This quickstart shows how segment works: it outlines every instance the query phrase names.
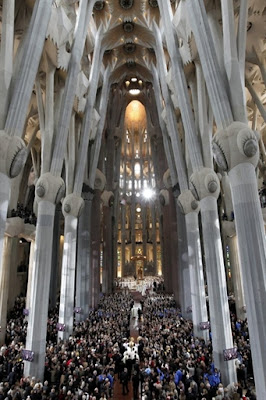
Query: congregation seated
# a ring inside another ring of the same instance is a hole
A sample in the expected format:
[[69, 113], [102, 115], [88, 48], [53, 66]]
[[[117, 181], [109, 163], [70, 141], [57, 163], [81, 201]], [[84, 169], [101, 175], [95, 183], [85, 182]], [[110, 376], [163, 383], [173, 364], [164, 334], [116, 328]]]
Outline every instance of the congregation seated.
[[138, 340], [130, 339], [130, 316], [134, 301], [129, 293], [120, 292], [102, 298], [97, 310], [91, 311], [88, 320], [75, 324], [73, 334], [68, 340], [57, 342], [56, 324], [58, 320], [58, 308], [49, 313], [47, 328], [47, 342], [44, 380], [40, 381], [37, 377], [23, 377], [23, 366], [21, 352], [25, 345], [27, 322], [22, 312], [26, 300], [18, 297], [14, 308], [9, 314], [6, 342], [0, 349], [0, 400], [10, 399], [35, 400], [55, 399], [64, 400], [101, 400], [113, 398], [114, 380], [126, 390], [129, 381], [132, 380], [134, 399], [149, 400], [157, 399], [162, 400], [184, 399], [188, 400], [241, 399], [245, 387], [250, 399], [255, 400], [254, 388], [251, 384], [253, 377], [247, 322], [238, 320], [235, 314], [231, 313], [233, 336], [238, 349], [237, 370], [238, 382], [224, 387], [220, 374], [213, 363], [211, 341], [205, 343], [203, 339], [194, 337], [192, 322], [184, 319], [172, 296], [161, 293], [148, 296], [141, 302], [142, 308], [141, 318], [138, 325]]

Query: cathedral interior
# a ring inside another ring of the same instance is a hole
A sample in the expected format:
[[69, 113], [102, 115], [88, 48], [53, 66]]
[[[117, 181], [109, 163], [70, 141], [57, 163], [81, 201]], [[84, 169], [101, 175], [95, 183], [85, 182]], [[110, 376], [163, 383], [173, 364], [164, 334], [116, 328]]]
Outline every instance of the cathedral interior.
[[194, 334], [204, 338], [211, 322], [215, 363], [229, 384], [235, 379], [233, 363], [223, 361], [223, 351], [233, 347], [228, 308], [228, 296], [234, 297], [238, 319], [248, 319], [258, 400], [266, 397], [266, 311], [266, 252], [265, 235], [266, 213], [266, 6], [264, 0], [0, 0], [1, 51], [0, 56], [0, 314], [1, 321], [0, 346], [4, 343], [7, 314], [17, 296], [24, 295], [29, 314], [26, 348], [35, 354], [34, 362], [24, 364], [27, 375], [43, 376], [47, 311], [59, 301], [59, 337], [66, 340], [72, 333], [74, 320], [73, 310], [83, 310], [75, 319], [87, 318], [91, 309], [97, 308], [100, 297], [122, 288], [144, 291], [150, 289], [154, 282], [163, 286], [166, 293], [172, 293], [185, 318], [193, 319]]

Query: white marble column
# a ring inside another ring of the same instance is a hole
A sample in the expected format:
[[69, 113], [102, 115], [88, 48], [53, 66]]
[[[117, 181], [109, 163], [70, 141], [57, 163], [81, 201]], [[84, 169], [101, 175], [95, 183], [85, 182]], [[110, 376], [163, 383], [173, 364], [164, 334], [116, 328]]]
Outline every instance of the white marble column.
[[178, 248], [178, 259], [179, 279], [178, 286], [180, 295], [178, 303], [179, 303], [181, 310], [182, 316], [187, 319], [192, 319], [191, 311], [192, 305], [191, 293], [190, 280], [189, 266], [188, 259], [188, 254], [187, 231], [185, 217], [181, 210], [179, 205], [176, 205], [177, 221]]
[[208, 322], [208, 318], [206, 302], [205, 287], [202, 258], [201, 246], [199, 229], [198, 214], [199, 210], [197, 202], [190, 191], [183, 191], [178, 198], [178, 202], [181, 209], [185, 215], [187, 238], [188, 259], [190, 279], [191, 302], [192, 308], [192, 316], [194, 336], [203, 338], [205, 341], [209, 341], [209, 329], [201, 329], [201, 323]]
[[227, 240], [229, 248], [229, 255], [231, 271], [233, 283], [236, 312], [237, 318], [243, 320], [246, 318], [246, 306], [244, 294], [243, 281], [239, 257], [239, 252], [237, 236], [233, 235], [232, 237], [228, 237]]
[[103, 259], [102, 282], [102, 292], [105, 294], [110, 294], [110, 289], [111, 287], [110, 282], [113, 258], [112, 257], [112, 211], [109, 204], [104, 204], [103, 207]]
[[13, 70], [13, 53], [14, 31], [14, 22], [15, 0], [4, 0], [2, 7], [2, 22], [1, 41], [0, 64], [0, 99], [1, 97], [0, 106], [0, 129], [4, 128], [7, 110], [9, 99], [9, 89], [11, 81]]
[[194, 336], [203, 338], [207, 343], [209, 339], [209, 329], [201, 329], [202, 323], [209, 322], [206, 303], [205, 285], [203, 271], [201, 247], [198, 220], [198, 212], [191, 212], [185, 215], [187, 231], [188, 253], [190, 276], [191, 295], [192, 303], [192, 316]]
[[60, 297], [59, 316], [58, 323], [65, 328], [58, 331], [58, 339], [68, 339], [73, 332], [74, 299], [75, 287], [76, 257], [77, 237], [77, 231], [78, 217], [83, 207], [83, 199], [75, 194], [69, 194], [64, 200], [62, 209], [65, 219], [64, 238], [64, 242], [62, 263], [61, 282]]
[[226, 385], [236, 380], [236, 373], [234, 361], [224, 361], [223, 351], [233, 347], [233, 343], [229, 310], [226, 280], [220, 229], [217, 206], [217, 200], [220, 190], [220, 183], [218, 178], [212, 169], [207, 168], [203, 168], [199, 171], [193, 173], [190, 179], [194, 194], [200, 201], [201, 214], [202, 220], [202, 228], [208, 289], [210, 316], [213, 350], [214, 365], [221, 371], [222, 382]]
[[14, 81], [14, 88], [13, 88], [11, 101], [9, 105], [5, 128], [6, 132], [13, 136], [17, 136], [22, 137], [24, 131], [24, 127], [27, 115], [27, 111], [32, 93], [32, 90], [38, 69], [43, 49], [44, 42], [51, 14], [53, 0], [48, 0], [44, 2], [41, 0], [37, 0], [35, 3], [29, 27], [28, 27], [25, 40], [24, 40], [21, 60], [19, 72]]
[[266, 354], [265, 350], [266, 336], [266, 314], [265, 310], [266, 298], [266, 253], [265, 232], [260, 204], [258, 196], [257, 180], [254, 166], [250, 163], [243, 163], [232, 168], [229, 173], [229, 177], [232, 191], [232, 197], [234, 206], [236, 230], [238, 239], [239, 252], [243, 277], [244, 291], [245, 295], [251, 347], [252, 355], [257, 397], [262, 399], [266, 392], [266, 378], [265, 374], [266, 366]]
[[263, 398], [266, 392], [266, 384], [264, 371], [266, 370], [266, 355], [264, 350], [265, 344], [266, 332], [265, 328], [266, 324], [265, 301], [266, 303], [266, 275], [265, 271], [266, 259], [266, 250], [264, 224], [258, 193], [257, 179], [255, 171], [259, 158], [259, 152], [258, 135], [249, 128], [246, 124], [238, 122], [234, 122], [225, 129], [217, 131], [213, 139], [214, 156], [218, 165], [222, 170], [227, 171], [231, 188], [232, 198], [241, 265], [249, 328], [251, 350], [254, 361], [253, 366], [257, 398]]
[[83, 185], [83, 191], [82, 196], [84, 200], [84, 207], [82, 212], [79, 218], [78, 229], [77, 265], [76, 288], [76, 307], [81, 307], [81, 313], [76, 315], [76, 320], [79, 321], [85, 320], [88, 317], [90, 309], [89, 308], [89, 295], [91, 275], [91, 228], [92, 208], [93, 192], [87, 185]]
[[236, 374], [234, 360], [228, 361], [224, 361], [223, 351], [233, 347], [233, 343], [226, 285], [226, 280], [221, 239], [216, 198], [211, 196], [207, 196], [200, 201], [202, 222], [203, 239], [204, 243], [206, 268], [208, 289], [210, 314], [214, 364], [221, 372], [222, 380], [225, 385], [236, 380]]
[[32, 286], [30, 298], [28, 328], [26, 342], [26, 349], [34, 352], [34, 362], [24, 361], [24, 372], [25, 376], [34, 376], [38, 379], [43, 379], [45, 359], [46, 338], [47, 330], [47, 323], [51, 269], [51, 261], [53, 237], [53, 231], [55, 208], [55, 203], [59, 202], [64, 191], [64, 183], [62, 179], [58, 177], [54, 177], [49, 173], [44, 175], [37, 181], [36, 188], [36, 196], [38, 203], [38, 213], [37, 220], [35, 250], [32, 277]]
[[233, 117], [227, 93], [226, 91], [227, 87], [220, 69], [218, 62], [210, 28], [208, 22], [204, 2], [201, 0], [195, 2], [191, 0], [186, 0], [186, 5], [190, 18], [191, 28], [194, 34], [195, 39], [206, 84], [216, 122], [219, 129], [228, 125], [233, 121]]
[[26, 343], [26, 349], [34, 352], [34, 362], [24, 361], [24, 372], [26, 376], [36, 376], [39, 380], [43, 378], [45, 358], [47, 323], [48, 308], [49, 300], [49, 292], [51, 268], [51, 261], [53, 234], [53, 223], [54, 219], [55, 205], [48, 201], [41, 201], [38, 206], [38, 212], [34, 264], [34, 268], [32, 272], [32, 285], [29, 309], [29, 316]]
[[91, 268], [90, 291], [90, 298], [89, 305], [90, 303], [90, 308], [94, 309], [98, 307], [100, 296], [100, 247], [101, 235], [100, 222], [101, 218], [100, 205], [100, 196], [101, 194], [99, 189], [95, 189], [95, 195], [93, 199], [93, 203], [92, 205], [93, 211], [92, 215], [91, 236]]
[[77, 86], [77, 78], [80, 71], [80, 61], [83, 53], [85, 41], [87, 33], [87, 26], [91, 17], [93, 2], [87, 2], [87, 0], [80, 0], [79, 5], [77, 23], [75, 29], [74, 43], [71, 52], [71, 57], [68, 68], [68, 73], [66, 79], [65, 86], [60, 108], [59, 120], [58, 122], [56, 139], [54, 147], [50, 172], [55, 175], [60, 175], [61, 173], [64, 157], [65, 147], [72, 114], [73, 105]]

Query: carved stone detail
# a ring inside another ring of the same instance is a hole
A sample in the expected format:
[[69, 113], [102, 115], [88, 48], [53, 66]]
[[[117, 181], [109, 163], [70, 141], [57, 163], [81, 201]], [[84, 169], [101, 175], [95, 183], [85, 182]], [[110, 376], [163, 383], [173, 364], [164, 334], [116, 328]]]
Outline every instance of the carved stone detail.
[[126, 10], [127, 10], [133, 7], [134, 3], [134, 0], [120, 0], [119, 2], [121, 7]]
[[24, 166], [27, 156], [27, 152], [24, 141], [20, 138], [16, 136], [12, 137], [8, 136], [4, 131], [0, 131], [0, 172], [7, 175], [10, 179], [16, 177], [20, 173]]
[[56, 204], [58, 204], [64, 195], [65, 191], [65, 184], [62, 178], [53, 176], [51, 173], [44, 173], [38, 180], [36, 184], [36, 190], [35, 188], [36, 197], [36, 201], [39, 202], [44, 200]]
[[96, 171], [94, 186], [94, 189], [97, 190], [103, 191], [106, 184], [106, 178], [104, 174], [98, 169]]
[[230, 170], [239, 164], [248, 162], [256, 166], [259, 159], [259, 147], [257, 134], [253, 131], [245, 124], [241, 122], [234, 122], [225, 129], [218, 131], [213, 138], [213, 149], [214, 157], [219, 167], [220, 168], [225, 171]]
[[77, 218], [78, 217], [79, 217], [83, 209], [84, 205], [84, 201], [81, 197], [77, 195], [72, 193], [66, 197], [65, 198], [63, 202], [62, 210], [64, 217], [70, 215]]
[[123, 30], [128, 33], [131, 33], [134, 29], [134, 23], [131, 21], [125, 21], [123, 24]]
[[208, 168], [202, 168], [202, 169], [193, 173], [190, 178], [190, 189], [196, 200], [200, 200], [208, 196], [212, 196], [217, 199], [219, 195], [220, 191], [220, 182], [218, 177], [216, 173], [212, 169]]
[[96, 1], [94, 5], [94, 10], [99, 11], [103, 10], [103, 9], [105, 5], [105, 1]]
[[169, 205], [169, 194], [168, 190], [164, 189], [160, 191], [159, 198], [161, 205], [164, 206]]
[[177, 202], [183, 214], [185, 214], [185, 215], [191, 212], [198, 212], [199, 210], [199, 206], [198, 202], [195, 198], [190, 190], [184, 190], [179, 196], [177, 200]]
[[102, 201], [104, 206], [107, 207], [112, 207], [114, 202], [114, 196], [113, 192], [109, 191], [106, 191], [106, 190], [102, 193], [101, 198]]

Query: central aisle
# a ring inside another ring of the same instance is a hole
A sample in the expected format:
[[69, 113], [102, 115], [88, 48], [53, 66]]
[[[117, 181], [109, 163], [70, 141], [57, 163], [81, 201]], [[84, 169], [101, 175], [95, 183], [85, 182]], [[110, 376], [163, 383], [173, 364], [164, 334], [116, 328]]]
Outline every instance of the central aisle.
[[[141, 311], [141, 305], [140, 301], [142, 297], [140, 292], [135, 292], [133, 294], [134, 304], [131, 310], [130, 323], [130, 338], [134, 338], [134, 342], [136, 343], [139, 335], [139, 328], [141, 324], [141, 317], [140, 321], [138, 317], [138, 312], [139, 308]], [[128, 395], [123, 395], [122, 392], [122, 385], [119, 380], [117, 374], [115, 377], [113, 400], [137, 400], [133, 398], [133, 394], [132, 381], [130, 380], [128, 385], [129, 391]], [[141, 399], [141, 395], [139, 395], [139, 399]]]

